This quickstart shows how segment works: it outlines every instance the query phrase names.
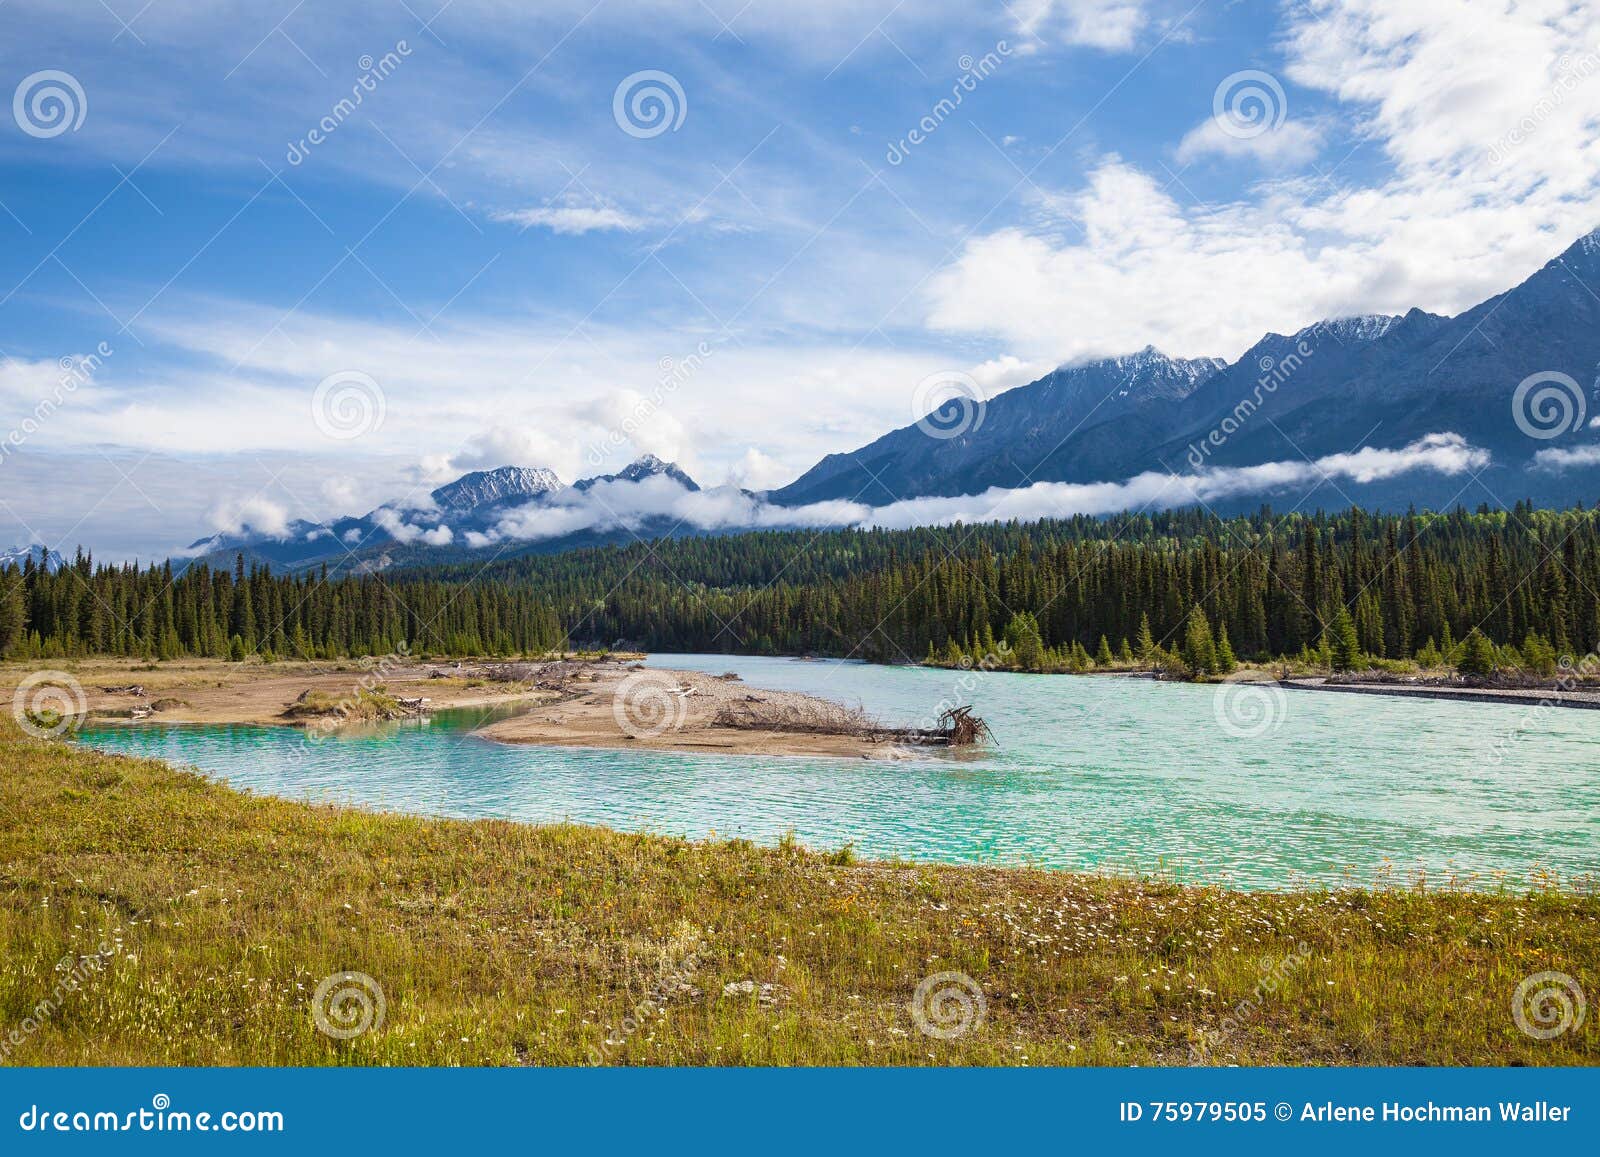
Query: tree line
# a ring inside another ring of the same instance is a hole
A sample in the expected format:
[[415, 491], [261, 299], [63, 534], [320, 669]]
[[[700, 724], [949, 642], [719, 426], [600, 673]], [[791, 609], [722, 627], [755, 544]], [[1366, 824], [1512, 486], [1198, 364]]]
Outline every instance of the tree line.
[[228, 655], [239, 650], [311, 657], [385, 653], [401, 641], [436, 653], [505, 654], [622, 644], [650, 650], [845, 656], [885, 662], [956, 662], [989, 654], [1003, 640], [1011, 664], [1030, 670], [1075, 669], [1161, 654], [1202, 669], [1286, 657], [1339, 666], [1374, 661], [1459, 661], [1469, 641], [1476, 661], [1503, 656], [1539, 665], [1600, 647], [1600, 534], [1594, 509], [1540, 510], [1522, 502], [1510, 510], [1423, 512], [1256, 513], [1225, 518], [1197, 510], [902, 530], [773, 531], [681, 538], [374, 575], [274, 575], [265, 567], [97, 567], [84, 555], [53, 575], [32, 562], [0, 572], [0, 654]]
[[[1140, 639], [1178, 657], [1200, 624], [1237, 659], [1386, 660], [1451, 660], [1475, 631], [1502, 649], [1583, 653], [1600, 646], [1600, 510], [1539, 510], [1520, 502], [1511, 509], [1377, 515], [1357, 508], [1337, 513], [1275, 513], [1268, 508], [1227, 519], [1199, 510], [905, 530], [778, 531], [668, 540], [505, 560], [483, 573], [532, 589], [551, 602], [570, 637], [592, 644], [623, 642], [649, 649], [848, 656], [890, 662], [978, 658], [1006, 639], [1014, 664], [1031, 669], [1067, 669], [1141, 654]], [[434, 571], [442, 578], [466, 577], [467, 567]]]
[[274, 575], [267, 566], [249, 566], [240, 558], [232, 570], [200, 564], [178, 569], [170, 562], [146, 567], [97, 565], [81, 550], [72, 563], [53, 571], [33, 559], [0, 570], [0, 657], [34, 659], [98, 654], [166, 659], [190, 656], [242, 659], [248, 656], [318, 658], [389, 654], [403, 646], [416, 653], [509, 655], [560, 647], [564, 634], [551, 607], [527, 587], [494, 580], [468, 583], [415, 576], [400, 584], [371, 575], [330, 576], [325, 570], [298, 575]]

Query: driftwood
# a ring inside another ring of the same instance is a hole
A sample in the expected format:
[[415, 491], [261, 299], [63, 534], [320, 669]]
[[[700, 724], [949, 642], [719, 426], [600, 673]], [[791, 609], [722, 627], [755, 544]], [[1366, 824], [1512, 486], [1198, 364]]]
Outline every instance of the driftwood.
[[712, 726], [802, 734], [858, 736], [872, 742], [888, 742], [916, 746], [967, 746], [983, 741], [994, 742], [992, 732], [982, 719], [971, 714], [971, 708], [964, 706], [946, 709], [932, 728], [887, 728], [859, 707], [848, 707], [819, 700], [797, 704], [784, 702], [774, 703], [747, 695], [743, 700], [723, 707], [712, 720]]
[[139, 697], [145, 697], [145, 688], [141, 685], [128, 685], [106, 686], [101, 689], [105, 692], [113, 694], [120, 693], [124, 693]]
[[478, 673], [482, 677], [494, 682], [524, 683], [539, 675], [551, 673], [551, 669], [561, 667], [559, 663], [540, 665], [518, 662], [483, 664]]
[[971, 706], [959, 706], [948, 709], [942, 713], [938, 722], [939, 734], [948, 736], [947, 743], [952, 746], [966, 746], [982, 741], [994, 742], [993, 733], [984, 720], [971, 714]]

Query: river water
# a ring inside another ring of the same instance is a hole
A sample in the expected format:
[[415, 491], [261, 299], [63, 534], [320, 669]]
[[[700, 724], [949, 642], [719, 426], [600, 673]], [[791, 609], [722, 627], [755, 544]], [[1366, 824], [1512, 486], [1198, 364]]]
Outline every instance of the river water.
[[1107, 676], [1080, 677], [968, 672], [773, 658], [661, 654], [650, 665], [739, 674], [754, 687], [807, 691], [862, 705], [887, 723], [923, 723], [944, 703], [970, 703], [994, 730], [999, 746], [962, 754], [937, 753], [904, 762], [545, 748], [496, 744], [472, 734], [492, 713], [459, 710], [310, 743], [296, 729], [252, 726], [126, 726], [85, 729], [82, 741], [104, 749], [162, 758], [259, 792], [433, 815], [589, 823], [694, 837], [743, 837], [770, 844], [791, 829], [805, 846], [832, 849], [851, 842], [860, 856], [1120, 872], [1164, 872], [1184, 881], [1262, 888], [1413, 880], [1493, 888], [1503, 873], [1515, 887], [1546, 871], [1570, 883], [1600, 871], [1600, 713], [1244, 687], [1210, 687]]

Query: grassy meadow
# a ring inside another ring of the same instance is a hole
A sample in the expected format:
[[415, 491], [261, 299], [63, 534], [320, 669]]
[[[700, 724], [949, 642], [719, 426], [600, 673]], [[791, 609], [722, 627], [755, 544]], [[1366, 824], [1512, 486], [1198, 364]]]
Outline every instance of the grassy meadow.
[[[1600, 898], [1542, 887], [1485, 895], [1411, 888], [1256, 894], [1040, 871], [858, 862], [844, 853], [623, 834], [596, 828], [429, 820], [251, 796], [166, 765], [27, 738], [5, 718], [0, 723], [0, 1041], [7, 1064], [474, 1064], [1591, 1064], [1600, 1062], [1600, 1016], [1547, 1041], [1524, 1034], [1512, 1019], [1512, 994], [1527, 975], [1557, 970], [1600, 994]], [[318, 1030], [316, 1007], [335, 1028], [361, 1022], [358, 1002], [316, 1003], [323, 978], [348, 970], [369, 975], [383, 991], [383, 1021], [346, 1040]], [[919, 983], [942, 972], [970, 976], [983, 995], [929, 981], [944, 996], [918, 1002]]]

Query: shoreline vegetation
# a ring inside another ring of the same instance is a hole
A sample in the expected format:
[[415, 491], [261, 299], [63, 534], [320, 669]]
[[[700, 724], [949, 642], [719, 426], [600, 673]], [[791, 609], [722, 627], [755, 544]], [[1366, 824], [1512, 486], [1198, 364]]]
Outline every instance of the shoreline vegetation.
[[[1535, 878], [1488, 893], [1441, 890], [1435, 882], [1270, 894], [1033, 870], [856, 861], [850, 852], [618, 833], [604, 828], [435, 820], [254, 796], [161, 763], [27, 737], [7, 717], [0, 720], [0, 918], [0, 1020], [11, 1027], [4, 1063], [21, 1065], [1076, 1064], [1578, 1065], [1600, 1063], [1600, 1029], [1593, 1020], [1549, 1040], [1520, 1032], [1512, 1003], [1527, 978], [1557, 970], [1591, 990], [1600, 980], [1600, 899]], [[349, 1040], [318, 1031], [329, 980], [359, 974], [373, 1014]]]

